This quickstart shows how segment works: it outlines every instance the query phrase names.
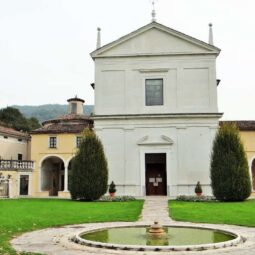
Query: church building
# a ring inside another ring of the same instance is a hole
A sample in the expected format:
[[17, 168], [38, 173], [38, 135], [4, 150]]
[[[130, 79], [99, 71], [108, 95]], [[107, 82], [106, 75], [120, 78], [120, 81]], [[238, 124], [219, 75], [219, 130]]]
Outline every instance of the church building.
[[94, 126], [97, 134], [103, 143], [109, 167], [109, 181], [115, 181], [119, 195], [132, 195], [136, 196], [153, 195], [166, 195], [172, 197], [179, 195], [193, 195], [196, 183], [200, 181], [205, 195], [211, 195], [209, 166], [212, 145], [222, 114], [218, 112], [217, 95], [216, 59], [221, 50], [214, 46], [212, 40], [212, 28], [210, 24], [210, 42], [206, 43], [156, 22], [153, 16], [152, 22], [104, 46], [100, 46], [100, 29], [98, 29], [98, 38], [97, 49], [90, 54], [95, 64], [95, 83], [93, 84], [95, 96], [95, 107]]

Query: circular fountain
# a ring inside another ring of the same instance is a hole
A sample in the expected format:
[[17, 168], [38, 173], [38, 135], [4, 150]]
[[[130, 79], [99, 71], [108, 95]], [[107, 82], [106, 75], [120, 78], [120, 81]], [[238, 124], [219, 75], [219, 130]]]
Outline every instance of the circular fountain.
[[186, 225], [185, 226], [169, 225], [162, 227], [156, 220], [153, 225], [149, 226], [143, 225], [128, 225], [106, 228], [96, 228], [92, 230], [82, 232], [73, 237], [71, 241], [84, 245], [100, 248], [105, 248], [123, 250], [148, 251], [189, 251], [194, 250], [198, 251], [201, 250], [221, 248], [236, 245], [242, 241], [241, 237], [235, 233], [217, 229], [197, 227]]

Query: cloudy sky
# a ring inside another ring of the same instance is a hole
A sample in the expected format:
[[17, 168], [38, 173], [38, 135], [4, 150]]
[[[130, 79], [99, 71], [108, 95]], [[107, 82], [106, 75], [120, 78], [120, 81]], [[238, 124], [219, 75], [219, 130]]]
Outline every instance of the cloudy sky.
[[[93, 104], [93, 91], [89, 84], [94, 81], [94, 64], [89, 53], [95, 49], [96, 41], [96, 27], [102, 27], [102, 44], [110, 42], [150, 22], [151, 5], [150, 0], [0, 0], [0, 108], [15, 104], [22, 105], [35, 105], [51, 103], [65, 103], [67, 98], [77, 95], [85, 99], [87, 104]], [[255, 119], [255, 49], [255, 0], [158, 0], [156, 4], [157, 18], [158, 22], [204, 41], [208, 41], [208, 22], [213, 23], [215, 45], [223, 50], [217, 60], [217, 77], [222, 80], [218, 88], [219, 110], [224, 113], [224, 119]]]

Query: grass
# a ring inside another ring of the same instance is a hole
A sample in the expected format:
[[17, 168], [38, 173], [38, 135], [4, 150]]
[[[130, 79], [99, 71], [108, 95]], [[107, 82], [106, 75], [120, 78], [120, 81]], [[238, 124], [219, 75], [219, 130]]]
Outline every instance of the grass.
[[9, 243], [10, 239], [24, 232], [50, 227], [72, 224], [85, 223], [100, 222], [123, 221], [134, 221], [138, 219], [144, 202], [140, 200], [127, 202], [79, 202], [68, 200], [46, 199], [16, 199], [14, 200], [0, 200], [0, 254], [10, 254], [12, 255], [17, 254], [11, 247]]
[[169, 202], [170, 212], [170, 216], [175, 220], [180, 221], [197, 222], [204, 223], [227, 224], [238, 225], [242, 226], [255, 227], [255, 219], [254, 215], [255, 209], [255, 200], [249, 200], [242, 202], [194, 202], [172, 201]]

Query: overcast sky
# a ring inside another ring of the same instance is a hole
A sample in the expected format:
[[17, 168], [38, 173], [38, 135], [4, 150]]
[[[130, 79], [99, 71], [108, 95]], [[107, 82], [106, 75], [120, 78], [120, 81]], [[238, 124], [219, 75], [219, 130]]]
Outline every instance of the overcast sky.
[[[151, 5], [150, 0], [0, 0], [0, 108], [15, 104], [22, 105], [36, 105], [52, 103], [65, 104], [67, 99], [77, 94], [81, 98], [85, 99], [87, 104], [93, 104], [93, 91], [90, 86], [94, 79], [94, 64], [89, 54], [95, 49], [96, 41], [96, 27], [102, 27], [102, 44], [110, 42], [150, 22]], [[218, 90], [219, 111], [224, 112], [224, 119], [255, 119], [255, 49], [255, 0], [158, 0], [156, 4], [157, 20], [158, 22], [204, 41], [208, 42], [208, 22], [213, 23], [215, 45], [223, 50], [217, 61], [217, 77], [222, 80]]]

